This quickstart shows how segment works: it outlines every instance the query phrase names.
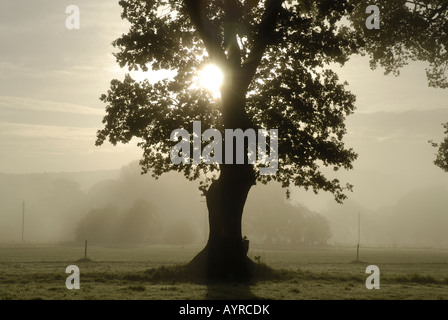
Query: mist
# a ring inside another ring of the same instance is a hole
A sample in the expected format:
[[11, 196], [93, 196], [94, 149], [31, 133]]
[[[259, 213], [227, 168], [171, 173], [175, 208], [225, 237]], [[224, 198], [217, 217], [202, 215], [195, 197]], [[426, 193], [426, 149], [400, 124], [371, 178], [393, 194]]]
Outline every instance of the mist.
[[[142, 175], [138, 162], [133, 162], [117, 171], [110, 171], [86, 173], [1, 174], [0, 218], [0, 242], [21, 242], [22, 204], [25, 200], [25, 224], [24, 241], [28, 243], [47, 242], [81, 242], [88, 239], [90, 243], [118, 246], [144, 244], [168, 244], [181, 245], [193, 243], [205, 243], [208, 236], [208, 215], [204, 198], [199, 191], [198, 182], [189, 182], [177, 173], [166, 174], [156, 180], [149, 175]], [[286, 200], [285, 190], [275, 185], [255, 187], [248, 200], [243, 219], [245, 236], [251, 239], [252, 243], [258, 243], [266, 246], [287, 247], [310, 245], [324, 245], [329, 238], [330, 232], [326, 219], [302, 206], [293, 204]]]
[[136, 161], [119, 170], [85, 173], [1, 174], [0, 186], [1, 190], [0, 197], [0, 241], [21, 241], [22, 211], [22, 204], [25, 200], [25, 229], [24, 242], [36, 242], [85, 241], [88, 236], [93, 242], [119, 245], [129, 243], [171, 243], [199, 241], [199, 236], [203, 236], [203, 232], [199, 230], [198, 222], [205, 213], [204, 204], [200, 202], [199, 192], [196, 186], [184, 180], [182, 184], [176, 183], [176, 178], [169, 174], [157, 180], [148, 175], [142, 176]]
[[[22, 205], [25, 201], [25, 218], [24, 243], [82, 242], [86, 240], [93, 244], [115, 246], [158, 244], [182, 245], [207, 242], [208, 220], [205, 198], [201, 196], [197, 182], [190, 182], [177, 173], [164, 174], [157, 180], [148, 175], [141, 175], [141, 169], [136, 161], [118, 170], [71, 173], [0, 174], [0, 242], [20, 242], [22, 234]], [[294, 192], [291, 199], [286, 199], [286, 190], [272, 182], [268, 185], [257, 185], [250, 192], [243, 217], [243, 235], [249, 239], [252, 246], [260, 248], [290, 249], [314, 246], [356, 246], [358, 234], [358, 213], [361, 218], [361, 246], [411, 247], [448, 247], [448, 234], [445, 229], [448, 224], [448, 188], [443, 185], [426, 186], [406, 193], [390, 203], [377, 208], [368, 206], [350, 198], [341, 205], [330, 199], [320, 210], [316, 210], [310, 193]]]

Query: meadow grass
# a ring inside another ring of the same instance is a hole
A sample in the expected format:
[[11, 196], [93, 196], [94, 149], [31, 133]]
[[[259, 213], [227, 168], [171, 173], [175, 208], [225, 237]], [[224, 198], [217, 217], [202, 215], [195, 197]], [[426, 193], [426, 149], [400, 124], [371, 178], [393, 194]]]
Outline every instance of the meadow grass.
[[[80, 261], [84, 256], [83, 245], [1, 245], [0, 250], [0, 299], [20, 300], [25, 299], [85, 299], [89, 300], [116, 299], [168, 299], [278, 299], [282, 300], [315, 299], [395, 299], [448, 299], [448, 249], [416, 249], [362, 248], [360, 262], [354, 263], [356, 252], [354, 248], [329, 248], [310, 250], [264, 250], [260, 248], [251, 248], [248, 256], [259, 262], [260, 270], [266, 271], [258, 275], [258, 280], [248, 283], [216, 284], [198, 284], [183, 273], [183, 265], [192, 259], [201, 246], [146, 246], [130, 248], [111, 248], [96, 246], [89, 247], [86, 261]], [[65, 268], [72, 264], [77, 265], [81, 273], [81, 290], [68, 290], [65, 286], [66, 277]], [[380, 267], [380, 290], [366, 290], [365, 281], [369, 274], [365, 274], [366, 267], [372, 264]], [[270, 267], [263, 269], [264, 264]]]

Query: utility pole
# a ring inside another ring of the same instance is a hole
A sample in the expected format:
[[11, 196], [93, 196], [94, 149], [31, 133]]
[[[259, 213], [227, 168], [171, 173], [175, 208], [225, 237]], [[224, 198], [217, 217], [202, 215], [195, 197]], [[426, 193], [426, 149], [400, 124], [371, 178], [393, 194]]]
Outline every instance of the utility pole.
[[25, 201], [23, 201], [22, 210], [23, 208], [22, 213], [22, 244], [24, 240], [24, 229], [25, 213]]
[[360, 212], [358, 212], [358, 236], [357, 251], [357, 262], [359, 262], [359, 255], [360, 239]]

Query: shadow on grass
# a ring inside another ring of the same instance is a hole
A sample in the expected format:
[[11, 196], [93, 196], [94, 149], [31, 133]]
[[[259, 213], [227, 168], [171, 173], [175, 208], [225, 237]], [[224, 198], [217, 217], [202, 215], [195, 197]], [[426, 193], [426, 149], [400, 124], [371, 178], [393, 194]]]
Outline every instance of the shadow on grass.
[[213, 284], [254, 284], [261, 281], [285, 280], [294, 277], [294, 272], [285, 270], [275, 270], [264, 264], [255, 264], [252, 277], [248, 280], [243, 280], [239, 281], [235, 280], [214, 280], [214, 281], [207, 279], [204, 274], [196, 272], [192, 272], [188, 265], [163, 266], [149, 269], [144, 272], [146, 280], [153, 282], [173, 283], [180, 282], [187, 282], [206, 285]]
[[205, 275], [192, 272], [187, 265], [165, 266], [149, 269], [144, 272], [147, 281], [158, 283], [168, 283], [172, 284], [188, 282], [207, 286], [207, 290], [206, 299], [215, 300], [259, 300], [264, 298], [254, 295], [249, 288], [260, 281], [280, 281], [290, 279], [294, 277], [294, 273], [283, 270], [275, 270], [263, 264], [255, 264], [253, 274], [251, 279], [242, 281], [230, 280], [208, 280]]
[[253, 294], [250, 289], [250, 283], [237, 283], [229, 284], [209, 283], [207, 286], [207, 293], [205, 298], [209, 300], [258, 300], [263, 299]]

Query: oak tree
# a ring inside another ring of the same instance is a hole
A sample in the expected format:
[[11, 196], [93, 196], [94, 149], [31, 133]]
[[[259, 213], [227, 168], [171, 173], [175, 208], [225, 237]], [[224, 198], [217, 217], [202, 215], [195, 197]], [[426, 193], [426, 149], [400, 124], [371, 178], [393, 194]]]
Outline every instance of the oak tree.
[[[380, 65], [388, 73], [398, 74], [400, 68], [413, 59], [429, 61], [427, 73], [430, 85], [445, 88], [448, 84], [444, 71], [447, 66], [447, 1], [435, 0], [406, 1], [402, 0], [376, 0], [380, 15], [380, 29], [370, 29], [366, 27], [368, 1], [362, 0], [288, 0], [188, 0], [178, 1], [156, 0], [121, 0], [122, 17], [130, 23], [130, 30], [114, 41], [116, 59], [120, 66], [135, 70], [172, 70], [175, 76], [157, 82], [135, 81], [129, 74], [122, 80], [112, 80], [110, 88], [100, 99], [107, 104], [103, 130], [98, 131], [96, 144], [101, 145], [107, 138], [112, 144], [127, 143], [135, 136], [144, 153], [140, 162], [143, 172], [157, 176], [172, 170], [182, 172], [188, 180], [201, 179], [208, 209], [210, 231], [207, 245], [188, 265], [209, 278], [218, 279], [247, 278], [251, 273], [253, 264], [247, 256], [247, 248], [241, 234], [242, 213], [249, 190], [257, 182], [279, 181], [283, 187], [300, 186], [308, 189], [330, 191], [339, 203], [353, 187], [325, 174], [323, 168], [334, 170], [351, 169], [357, 153], [344, 145], [343, 138], [346, 133], [344, 119], [355, 110], [355, 97], [329, 66], [334, 63], [344, 65], [353, 54], [369, 55], [372, 69]], [[173, 145], [169, 134], [178, 127], [191, 130], [193, 121], [201, 121], [202, 128], [231, 129], [278, 128], [278, 170], [275, 175], [259, 175], [259, 166], [250, 164], [174, 165], [168, 156]], [[208, 91], [194, 84], [200, 69], [210, 63], [219, 67], [223, 74], [220, 99], [214, 99]]]

